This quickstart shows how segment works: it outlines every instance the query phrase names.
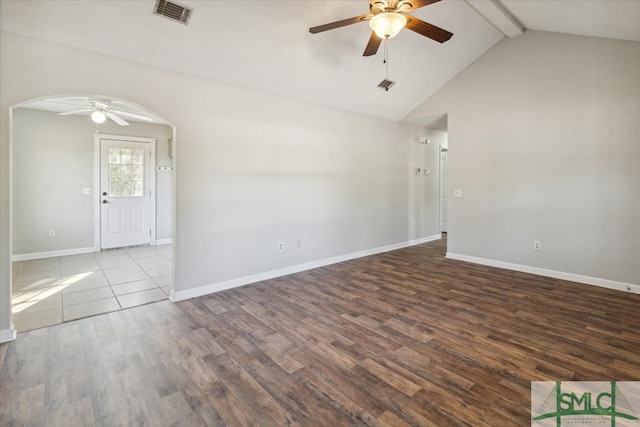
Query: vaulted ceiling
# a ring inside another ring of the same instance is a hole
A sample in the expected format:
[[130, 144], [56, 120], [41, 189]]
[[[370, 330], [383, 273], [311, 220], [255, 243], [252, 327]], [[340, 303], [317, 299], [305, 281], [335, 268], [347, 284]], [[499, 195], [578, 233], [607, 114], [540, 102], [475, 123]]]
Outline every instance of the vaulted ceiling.
[[238, 0], [222, 1], [172, 0], [194, 10], [187, 26], [153, 14], [156, 0], [92, 0], [74, 1], [52, 0], [1, 0], [0, 5], [0, 29], [158, 67], [393, 120], [400, 120], [503, 38], [517, 36], [528, 29], [636, 41], [640, 41], [640, 0], [446, 0], [415, 10], [412, 15], [454, 33], [450, 41], [440, 44], [405, 29], [388, 43], [389, 60], [388, 79], [397, 82], [387, 93], [376, 86], [388, 75], [383, 60], [383, 47], [375, 56], [363, 57], [362, 52], [371, 33], [368, 23], [364, 22], [318, 34], [309, 34], [309, 27], [369, 13], [368, 0], [312, 1]]

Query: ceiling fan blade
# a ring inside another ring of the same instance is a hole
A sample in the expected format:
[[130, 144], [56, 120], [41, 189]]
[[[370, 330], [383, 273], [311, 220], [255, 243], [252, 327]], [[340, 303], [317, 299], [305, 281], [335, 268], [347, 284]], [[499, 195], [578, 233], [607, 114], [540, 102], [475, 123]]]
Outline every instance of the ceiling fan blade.
[[442, 0], [400, 0], [396, 6], [397, 9], [404, 12], [417, 9], [438, 2]]
[[77, 114], [88, 112], [92, 111], [94, 109], [92, 108], [87, 107], [82, 109], [64, 112], [58, 113], [58, 115], [63, 116]]
[[117, 110], [112, 110], [112, 112], [118, 115], [140, 120], [144, 121], [153, 122], [153, 118], [133, 113]]
[[371, 36], [364, 51], [363, 56], [371, 56], [376, 54], [382, 41], [382, 39], [377, 36], [375, 32], [372, 32]]
[[417, 33], [434, 40], [440, 43], [443, 43], [451, 38], [453, 34], [443, 29], [423, 21], [419, 19], [409, 15], [404, 15], [407, 17], [407, 21], [406, 28]]
[[119, 125], [124, 126], [126, 126], [130, 124], [112, 112], [108, 111], [104, 111], [104, 114], [109, 118]]
[[371, 17], [370, 13], [366, 15], [363, 15], [334, 22], [314, 27], [309, 28], [310, 33], [314, 34], [330, 30], [365, 21], [369, 20]]

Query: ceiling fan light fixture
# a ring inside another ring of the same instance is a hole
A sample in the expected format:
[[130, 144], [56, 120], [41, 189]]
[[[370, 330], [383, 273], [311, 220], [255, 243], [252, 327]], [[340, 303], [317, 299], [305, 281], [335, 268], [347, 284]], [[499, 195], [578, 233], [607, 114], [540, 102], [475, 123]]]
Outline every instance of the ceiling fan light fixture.
[[91, 113], [91, 118], [94, 123], [101, 124], [105, 122], [107, 117], [106, 117], [105, 113], [99, 110], [96, 110]]
[[396, 12], [383, 12], [374, 16], [369, 22], [371, 28], [380, 39], [389, 39], [395, 37], [405, 26], [407, 22], [407, 18], [403, 15]]

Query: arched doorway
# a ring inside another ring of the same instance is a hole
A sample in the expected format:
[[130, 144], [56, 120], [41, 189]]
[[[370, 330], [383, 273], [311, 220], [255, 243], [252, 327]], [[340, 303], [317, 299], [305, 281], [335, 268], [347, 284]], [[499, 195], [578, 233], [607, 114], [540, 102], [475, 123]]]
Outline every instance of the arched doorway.
[[[11, 107], [11, 148], [12, 318], [15, 329], [20, 332], [93, 315], [166, 299], [173, 286], [173, 218], [174, 214], [173, 159], [175, 128], [152, 111], [128, 101], [98, 95], [74, 94], [33, 100]], [[154, 210], [148, 214], [151, 218], [149, 233], [153, 238], [128, 244], [106, 251], [101, 246], [101, 202], [112, 196], [122, 196], [122, 200], [136, 198], [136, 191], [151, 199]], [[106, 140], [119, 142], [106, 151], [100, 145]], [[104, 120], [93, 120], [91, 114], [97, 111], [105, 113]], [[144, 185], [144, 190], [135, 189], [135, 185]], [[137, 157], [139, 147], [144, 158]]]

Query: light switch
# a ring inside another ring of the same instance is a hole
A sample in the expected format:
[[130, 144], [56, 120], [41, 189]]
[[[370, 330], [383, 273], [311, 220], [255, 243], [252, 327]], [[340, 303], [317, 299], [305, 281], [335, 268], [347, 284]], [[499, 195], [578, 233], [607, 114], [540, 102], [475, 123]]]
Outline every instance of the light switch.
[[85, 195], [90, 195], [91, 193], [91, 188], [89, 187], [86, 187], [82, 188], [82, 194]]
[[454, 197], [462, 197], [463, 193], [463, 190], [459, 189], [455, 189], [454, 192]]

